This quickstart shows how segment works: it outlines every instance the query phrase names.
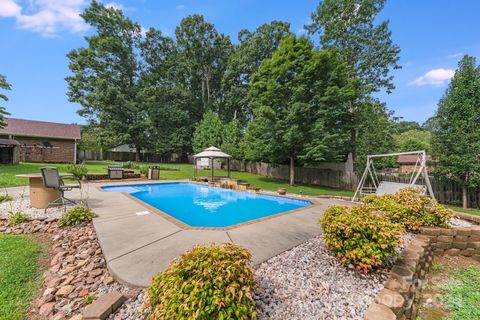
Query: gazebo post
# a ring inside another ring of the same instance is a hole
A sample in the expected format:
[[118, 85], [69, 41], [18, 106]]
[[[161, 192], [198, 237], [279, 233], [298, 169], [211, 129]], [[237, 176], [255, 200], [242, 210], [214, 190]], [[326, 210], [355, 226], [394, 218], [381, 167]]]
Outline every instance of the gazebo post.
[[228, 174], [228, 178], [230, 178], [230, 160], [231, 159], [227, 158], [227, 162]]
[[212, 157], [211, 159], [210, 157], [211, 161], [211, 175], [213, 181], [214, 175], [214, 159], [216, 159]]
[[194, 158], [194, 167], [193, 165], [194, 173], [194, 180], [196, 180], [196, 172], [197, 162], [197, 158], [194, 157], [193, 160]]

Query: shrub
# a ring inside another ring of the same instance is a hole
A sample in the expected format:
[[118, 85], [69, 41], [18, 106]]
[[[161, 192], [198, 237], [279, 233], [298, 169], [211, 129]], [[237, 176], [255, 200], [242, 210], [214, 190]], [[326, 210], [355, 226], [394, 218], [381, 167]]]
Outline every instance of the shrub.
[[324, 232], [324, 238], [329, 248], [336, 257], [340, 259], [343, 265], [353, 264], [357, 269], [367, 272], [373, 268], [385, 265], [389, 258], [395, 255], [395, 248], [400, 242], [399, 237], [402, 231], [401, 226], [377, 214], [375, 210], [368, 206], [354, 206], [350, 207], [342, 206], [330, 206], [321, 218], [320, 223]]
[[90, 209], [83, 206], [75, 206], [66, 212], [58, 221], [58, 225], [62, 227], [65, 226], [69, 226], [78, 225], [87, 222], [91, 222], [94, 217], [96, 217], [95, 213]]
[[67, 172], [72, 174], [75, 178], [80, 180], [85, 176], [86, 176], [88, 172], [88, 168], [84, 165], [79, 165], [71, 164], [66, 167], [66, 170]]
[[147, 165], [140, 165], [138, 169], [140, 172], [142, 174], [146, 176], [148, 175], [148, 170], [149, 166]]
[[4, 202], [8, 202], [13, 200], [13, 199], [10, 195], [6, 194], [4, 195], [0, 195], [0, 203]]
[[148, 294], [150, 300], [149, 311], [152, 319], [252, 319], [256, 317], [255, 304], [251, 293], [255, 287], [253, 273], [249, 265], [251, 255], [247, 250], [232, 244], [222, 244], [220, 245], [197, 246], [183, 254], [180, 258], [175, 260], [170, 264], [169, 269], [153, 278]]
[[127, 169], [130, 169], [135, 170], [139, 168], [139, 165], [137, 163], [130, 161], [123, 163], [123, 167]]
[[421, 195], [413, 188], [405, 188], [392, 195], [387, 194], [379, 196], [373, 195], [369, 195], [363, 198], [363, 201], [377, 210], [379, 210], [389, 219], [394, 222], [399, 223], [408, 231], [418, 231], [419, 227], [424, 226], [429, 226], [446, 227], [449, 220], [452, 216], [452, 211], [439, 204], [434, 200], [426, 196]]
[[28, 221], [29, 220], [27, 216], [23, 213], [19, 211], [15, 211], [17, 212], [10, 212], [7, 219], [8, 220], [8, 224], [12, 226], [20, 224]]

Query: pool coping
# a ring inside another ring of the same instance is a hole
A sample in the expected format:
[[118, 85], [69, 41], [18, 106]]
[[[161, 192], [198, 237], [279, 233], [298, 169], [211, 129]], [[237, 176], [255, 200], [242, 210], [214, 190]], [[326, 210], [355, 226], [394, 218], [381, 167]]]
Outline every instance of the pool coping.
[[[232, 225], [223, 227], [202, 227], [192, 226], [149, 204], [135, 197], [127, 192], [116, 192], [134, 201], [150, 211], [160, 216], [183, 230], [197, 230], [220, 231], [226, 231], [264, 221], [305, 210], [314, 208], [322, 204], [317, 198], [285, 195], [275, 195], [262, 191], [257, 192], [253, 192], [254, 194], [267, 195], [283, 198], [307, 201], [311, 202], [311, 205], [278, 213]], [[184, 183], [189, 183], [203, 185], [212, 188], [206, 183], [195, 181], [179, 181], [177, 182], [167, 181], [155, 182], [144, 183], [142, 184], [161, 184]], [[107, 192], [102, 188], [111, 186], [109, 185], [102, 185], [95, 188], [101, 192]], [[133, 184], [122, 184], [122, 186], [141, 185], [142, 183], [131, 183]], [[236, 192], [252, 192], [250, 191], [242, 191], [227, 189]]]

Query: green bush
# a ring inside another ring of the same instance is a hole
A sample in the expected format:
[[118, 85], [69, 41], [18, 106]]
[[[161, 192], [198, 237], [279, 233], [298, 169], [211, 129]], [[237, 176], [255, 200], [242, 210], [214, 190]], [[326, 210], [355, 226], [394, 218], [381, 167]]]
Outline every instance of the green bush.
[[220, 245], [197, 246], [183, 254], [180, 258], [173, 261], [170, 265], [169, 269], [153, 278], [148, 294], [150, 301], [149, 312], [152, 319], [251, 319], [256, 318], [255, 303], [252, 296], [252, 292], [255, 286], [253, 272], [249, 266], [251, 255], [247, 250], [232, 244], [222, 244]]
[[123, 163], [123, 167], [127, 169], [136, 170], [140, 169], [139, 168], [139, 164], [136, 163], [131, 161], [130, 161]]
[[83, 206], [75, 206], [66, 212], [58, 221], [58, 225], [62, 227], [65, 226], [69, 226], [78, 225], [87, 222], [91, 222], [94, 217], [96, 217], [95, 213], [90, 209]]
[[439, 204], [434, 200], [426, 196], [421, 195], [413, 188], [405, 188], [394, 194], [387, 194], [379, 196], [373, 195], [369, 195], [363, 198], [364, 202], [375, 209], [380, 211], [389, 219], [394, 222], [399, 223], [404, 227], [406, 231], [416, 232], [422, 226], [428, 226], [447, 227], [447, 223], [452, 216], [452, 211]]
[[350, 264], [354, 265], [358, 270], [362, 270], [366, 272], [374, 268], [385, 265], [389, 258], [395, 255], [395, 248], [400, 242], [399, 237], [403, 230], [401, 226], [386, 219], [381, 216], [373, 209], [367, 206], [354, 206], [350, 207], [342, 206], [330, 206], [321, 218], [320, 223], [324, 232], [324, 239], [329, 248], [336, 257], [340, 259], [342, 264], [346, 266]]
[[13, 200], [13, 199], [10, 195], [6, 194], [4, 195], [0, 195], [0, 203], [4, 202], [8, 202]]
[[146, 176], [148, 175], [148, 170], [149, 166], [147, 165], [140, 165], [138, 169], [139, 169], [140, 173]]
[[7, 218], [8, 222], [8, 224], [12, 226], [20, 224], [29, 221], [28, 216], [27, 216], [23, 213], [19, 211], [15, 211], [17, 212], [10, 212]]
[[77, 179], [81, 180], [84, 176], [86, 176], [88, 172], [88, 168], [84, 165], [80, 164], [80, 165], [71, 164], [66, 167], [66, 171], [71, 174]]

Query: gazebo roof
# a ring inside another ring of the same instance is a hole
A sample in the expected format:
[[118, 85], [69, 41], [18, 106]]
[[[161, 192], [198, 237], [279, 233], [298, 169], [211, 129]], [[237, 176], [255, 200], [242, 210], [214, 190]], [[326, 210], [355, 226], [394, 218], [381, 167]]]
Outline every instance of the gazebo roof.
[[213, 146], [212, 146], [208, 148], [199, 153], [194, 155], [193, 157], [196, 158], [229, 158], [233, 157], [225, 153], [219, 149]]

